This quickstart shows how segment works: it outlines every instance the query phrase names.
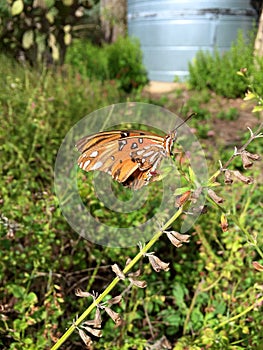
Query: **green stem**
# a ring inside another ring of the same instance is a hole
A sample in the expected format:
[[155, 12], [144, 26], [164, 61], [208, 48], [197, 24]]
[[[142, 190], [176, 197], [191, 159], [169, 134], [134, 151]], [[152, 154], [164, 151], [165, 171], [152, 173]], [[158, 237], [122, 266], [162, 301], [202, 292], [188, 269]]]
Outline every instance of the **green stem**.
[[232, 322], [246, 314], [252, 310], [258, 305], [260, 305], [263, 301], [263, 297], [259, 298], [254, 304], [250, 306], [246, 309], [240, 313], [236, 315], [231, 318], [224, 321], [219, 324], [215, 329], [216, 330], [221, 327], [225, 326], [227, 324]]
[[259, 247], [258, 246], [257, 242], [254, 238], [248, 231], [240, 222], [240, 221], [235, 215], [231, 215], [231, 218], [235, 223], [241, 230], [245, 235], [247, 239], [248, 242], [252, 245], [253, 245], [260, 257], [263, 259], [263, 253]]
[[192, 312], [198, 295], [199, 295], [200, 291], [201, 284], [204, 282], [200, 282], [198, 286], [195, 291], [194, 295], [192, 299], [191, 304], [188, 311], [184, 322], [183, 331], [183, 335], [185, 335], [187, 330], [187, 326], [189, 322], [190, 318]]
[[[80, 325], [84, 320], [97, 305], [102, 302], [102, 301], [110, 292], [116, 285], [120, 281], [119, 277], [115, 277], [109, 285], [99, 297], [95, 300], [93, 302], [78, 319], [74, 322], [57, 342], [51, 349], [52, 350], [60, 349], [59, 348], [67, 339], [71, 335], [78, 325]], [[131, 261], [124, 269], [122, 273], [127, 274], [140, 259], [144, 256], [160, 237], [163, 233], [163, 231], [170, 227], [173, 222], [182, 214], [184, 208], [180, 207], [177, 211], [157, 233], [153, 237], [145, 246]]]

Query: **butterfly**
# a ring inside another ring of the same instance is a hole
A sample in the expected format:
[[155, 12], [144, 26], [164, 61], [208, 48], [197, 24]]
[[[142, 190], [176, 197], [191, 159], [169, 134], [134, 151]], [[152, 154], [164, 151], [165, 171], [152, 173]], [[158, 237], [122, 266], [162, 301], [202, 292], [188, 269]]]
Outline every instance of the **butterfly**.
[[77, 142], [76, 147], [81, 154], [78, 159], [78, 166], [86, 172], [96, 170], [102, 171], [111, 175], [113, 179], [117, 181], [123, 185], [132, 189], [137, 190], [150, 183], [159, 179], [159, 174], [157, 170], [163, 158], [171, 157], [173, 145], [177, 137], [177, 129], [189, 119], [192, 115], [190, 115], [185, 121], [163, 137], [157, 134], [148, 131], [138, 130], [119, 130], [103, 131], [84, 137]]

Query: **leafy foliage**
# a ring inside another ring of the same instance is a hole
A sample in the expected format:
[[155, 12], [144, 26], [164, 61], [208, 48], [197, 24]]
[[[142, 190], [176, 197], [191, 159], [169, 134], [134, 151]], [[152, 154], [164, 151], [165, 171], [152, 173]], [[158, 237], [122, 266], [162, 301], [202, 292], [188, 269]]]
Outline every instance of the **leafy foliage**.
[[126, 92], [130, 92], [135, 89], [142, 87], [148, 83], [147, 75], [146, 70], [142, 62], [142, 53], [140, 49], [139, 41], [135, 39], [125, 38], [119, 37], [117, 41], [107, 47], [108, 61], [109, 77], [112, 79], [118, 79], [120, 86], [120, 88]]
[[[95, 28], [98, 20], [92, 11], [96, 6], [97, 1], [65, 0], [60, 1], [50, 0], [37, 1], [33, 0], [29, 0], [25, 1], [21, 0], [2, 0], [0, 7], [0, 15], [1, 19], [0, 26], [0, 46], [3, 51], [20, 60], [26, 60], [33, 65], [42, 62], [49, 64], [53, 62], [58, 63], [63, 63], [66, 51], [72, 40], [73, 33], [75, 33], [77, 28], [83, 27], [86, 32], [92, 27]], [[93, 26], [87, 22], [91, 22], [91, 14], [93, 17]]]
[[90, 79], [96, 79], [104, 81], [109, 79], [108, 62], [107, 54], [105, 49], [101, 47], [94, 45], [90, 42], [86, 40], [74, 40], [73, 44], [69, 48], [66, 55], [66, 63], [71, 65], [78, 72], [84, 77], [88, 77]]
[[230, 50], [221, 54], [217, 48], [213, 53], [201, 51], [198, 52], [194, 61], [195, 62], [189, 64], [189, 83], [191, 87], [200, 90], [208, 88], [223, 96], [233, 98], [243, 96], [247, 88], [246, 82], [238, 77], [236, 73], [238, 71], [242, 68], [246, 68], [249, 70], [253, 69], [254, 65], [253, 48], [254, 50], [254, 40], [249, 41], [244, 38], [241, 33], [240, 33], [236, 42], [232, 46]]
[[75, 67], [78, 72], [83, 75], [93, 79], [93, 78], [103, 80], [109, 79], [116, 80], [119, 88], [124, 91], [127, 92], [141, 88], [147, 84], [148, 82], [147, 74], [142, 62], [142, 54], [139, 43], [137, 40], [126, 37], [125, 38], [119, 37], [117, 41], [109, 45], [106, 45], [101, 48], [83, 40], [75, 41], [72, 46], [68, 50], [66, 60], [67, 63]]
[[[68, 70], [54, 73], [46, 70], [41, 72], [19, 66], [5, 57], [0, 57], [0, 110], [1, 120], [0, 149], [1, 153], [0, 202], [1, 207], [0, 244], [0, 295], [2, 310], [0, 325], [0, 344], [3, 349], [33, 350], [49, 348], [75, 318], [91, 301], [84, 298], [76, 300], [73, 292], [76, 287], [101, 292], [114, 276], [109, 266], [116, 262], [123, 268], [128, 256], [134, 256], [138, 250], [136, 246], [124, 250], [99, 247], [81, 238], [69, 228], [62, 215], [53, 188], [53, 168], [58, 148], [65, 134], [74, 123], [91, 111], [120, 100], [119, 92], [113, 84], [91, 81]], [[208, 214], [201, 216], [192, 233], [191, 242], [178, 250], [169, 244], [168, 239], [159, 240], [154, 249], [160, 258], [170, 263], [170, 272], [154, 273], [146, 257], [139, 263], [149, 287], [143, 290], [134, 287], [127, 289], [116, 309], [125, 321], [113, 333], [114, 323], [103, 314], [103, 337], [96, 341], [96, 349], [142, 349], [165, 335], [176, 349], [260, 349], [262, 342], [262, 319], [260, 309], [262, 305], [262, 273], [253, 269], [253, 262], [263, 263], [260, 248], [262, 244], [262, 185], [256, 182], [251, 187], [238, 183], [230, 188], [225, 187], [223, 192], [226, 202], [224, 209], [228, 216], [229, 230], [223, 232], [219, 225], [220, 217], [210, 202]], [[82, 179], [81, 191], [85, 200], [93, 205], [95, 216], [103, 213], [107, 220], [118, 220], [94, 202], [92, 185]], [[65, 346], [69, 349], [82, 348], [77, 332]], [[196, 104], [192, 98], [190, 105], [196, 108], [205, 101], [209, 102], [207, 94], [203, 93]], [[122, 218], [127, 227], [138, 219], [133, 213]], [[115, 288], [113, 296], [123, 292], [127, 286], [124, 280]], [[216, 147], [209, 147], [209, 157], [214, 165], [217, 151]], [[251, 145], [250, 151], [263, 152], [262, 146], [259, 142]], [[152, 201], [153, 211], [158, 199], [155, 183], [153, 188]], [[195, 126], [198, 133], [202, 129], [197, 119]], [[229, 151], [224, 146], [222, 158], [226, 157]], [[259, 168], [253, 175], [256, 179], [261, 176]], [[210, 123], [207, 115], [205, 123]], [[129, 193], [124, 194], [129, 200]]]

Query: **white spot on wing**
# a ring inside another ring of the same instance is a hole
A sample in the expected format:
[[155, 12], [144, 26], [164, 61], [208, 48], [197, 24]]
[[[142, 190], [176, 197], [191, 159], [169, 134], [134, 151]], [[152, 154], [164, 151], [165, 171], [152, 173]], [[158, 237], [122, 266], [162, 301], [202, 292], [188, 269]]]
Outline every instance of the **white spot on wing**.
[[141, 155], [146, 151], [143, 149], [141, 150], [136, 151], [136, 153], [134, 154]]
[[156, 152], [152, 150], [151, 150], [144, 154], [144, 157], [147, 157], [153, 154], [154, 153]]
[[98, 151], [94, 151], [90, 154], [91, 155], [89, 156], [93, 158], [98, 156]]
[[[87, 168], [91, 161], [89, 160], [87, 160], [84, 164], [83, 169], [85, 170]], [[81, 164], [82, 164], [82, 163], [81, 162]], [[80, 166], [81, 168], [81, 165]]]
[[99, 161], [95, 163], [91, 169], [91, 170], [95, 170], [100, 168], [103, 164], [103, 162]]

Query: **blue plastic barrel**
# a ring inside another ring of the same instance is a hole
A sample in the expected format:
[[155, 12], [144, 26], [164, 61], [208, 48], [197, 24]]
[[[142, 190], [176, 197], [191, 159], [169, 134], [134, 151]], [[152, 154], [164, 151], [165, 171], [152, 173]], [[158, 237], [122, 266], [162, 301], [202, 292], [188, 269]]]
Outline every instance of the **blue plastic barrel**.
[[188, 62], [194, 58], [198, 50], [206, 50], [211, 52], [216, 46], [221, 52], [227, 50], [231, 47], [231, 43], [237, 38], [238, 31], [241, 29], [246, 36], [252, 28], [257, 18], [257, 13], [250, 4], [250, 0], [219, 0], [215, 1], [177, 0], [128, 0], [128, 9], [127, 13], [128, 19], [128, 31], [129, 35], [139, 38], [144, 57], [144, 61], [150, 80], [173, 82], [176, 76], [182, 81], [188, 74]]

